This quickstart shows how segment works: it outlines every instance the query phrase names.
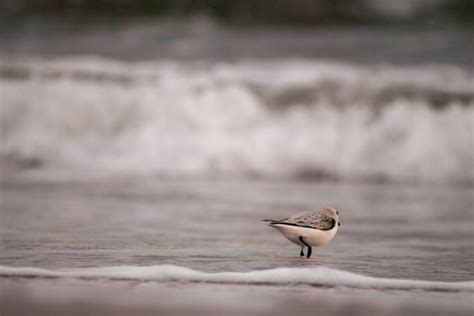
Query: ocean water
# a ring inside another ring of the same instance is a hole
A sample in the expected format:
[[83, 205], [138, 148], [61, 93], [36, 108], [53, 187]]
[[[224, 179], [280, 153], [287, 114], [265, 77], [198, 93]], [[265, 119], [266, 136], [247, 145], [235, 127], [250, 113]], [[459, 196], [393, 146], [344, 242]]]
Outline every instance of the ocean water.
[[[64, 21], [39, 21], [6, 23], [0, 34], [0, 314], [89, 314], [93, 315], [168, 314], [236, 315], [241, 314], [280, 315], [309, 313], [365, 315], [472, 315], [474, 308], [474, 82], [469, 27], [438, 30], [401, 28], [231, 29], [198, 18], [185, 25], [171, 21], [158, 23], [96, 24], [78, 29], [64, 28]], [[314, 248], [312, 259], [299, 258], [299, 249], [260, 219], [284, 216], [329, 205], [339, 208], [342, 225], [336, 237], [326, 246]]]
[[[471, 313], [474, 288], [474, 254], [473, 189], [469, 187], [452, 187], [300, 181], [273, 181], [241, 178], [225, 179], [170, 178], [83, 174], [24, 171], [1, 179], [2, 215], [0, 270], [1, 293], [0, 300], [5, 311], [21, 313], [21, 302], [27, 301], [48, 311], [74, 306], [84, 301], [90, 303], [88, 312], [120, 313], [161, 311], [182, 312], [194, 309], [202, 314], [214, 307], [213, 315], [222, 312], [284, 313], [294, 310], [308, 313], [316, 303], [329, 313], [348, 309], [358, 315], [371, 311], [383, 314], [398, 314], [406, 309], [409, 313], [440, 314], [448, 312], [461, 315]], [[341, 229], [330, 244], [314, 249], [313, 258], [299, 258], [299, 248], [262, 222], [261, 218], [285, 216], [322, 205], [335, 205], [340, 209]], [[130, 305], [110, 299], [110, 294], [129, 298]], [[54, 292], [53, 298], [41, 294], [45, 288]], [[255, 294], [262, 298], [260, 302], [248, 303]], [[171, 300], [152, 300], [155, 293]], [[197, 303], [195, 299], [205, 294], [211, 297]], [[289, 305], [279, 310], [277, 302]], [[373, 295], [380, 297], [375, 302], [369, 298]], [[319, 298], [304, 302], [314, 295]], [[228, 299], [235, 296], [235, 300], [229, 304]], [[171, 298], [179, 294], [181, 299]]]

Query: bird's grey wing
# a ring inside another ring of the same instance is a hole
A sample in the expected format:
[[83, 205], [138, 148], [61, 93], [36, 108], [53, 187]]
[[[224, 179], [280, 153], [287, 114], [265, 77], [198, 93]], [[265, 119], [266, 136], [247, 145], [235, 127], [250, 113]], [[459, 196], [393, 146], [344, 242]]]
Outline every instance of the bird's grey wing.
[[302, 212], [295, 215], [291, 217], [287, 217], [279, 219], [271, 219], [273, 218], [266, 219], [262, 219], [262, 221], [266, 222], [270, 222], [270, 224], [279, 224], [288, 223], [295, 224], [304, 222], [311, 219], [312, 218], [320, 212], [317, 211], [305, 211], [307, 212]]
[[321, 230], [331, 230], [336, 224], [336, 220], [332, 217], [322, 212], [315, 211], [317, 212], [303, 212], [281, 222], [300, 226], [309, 227]]
[[285, 222], [293, 222], [310, 220], [312, 218], [325, 211], [321, 210], [317, 210], [319, 211], [305, 211], [288, 218], [276, 219], [264, 219], [263, 221], [278, 223]]

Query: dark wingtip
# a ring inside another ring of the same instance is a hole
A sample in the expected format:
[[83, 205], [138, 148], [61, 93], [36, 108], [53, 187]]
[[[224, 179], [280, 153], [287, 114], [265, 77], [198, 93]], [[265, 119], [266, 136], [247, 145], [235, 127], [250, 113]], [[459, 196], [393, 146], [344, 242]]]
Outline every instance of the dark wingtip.
[[274, 220], [268, 219], [264, 219], [261, 221], [268, 222], [267, 226], [273, 227], [273, 226], [276, 222]]

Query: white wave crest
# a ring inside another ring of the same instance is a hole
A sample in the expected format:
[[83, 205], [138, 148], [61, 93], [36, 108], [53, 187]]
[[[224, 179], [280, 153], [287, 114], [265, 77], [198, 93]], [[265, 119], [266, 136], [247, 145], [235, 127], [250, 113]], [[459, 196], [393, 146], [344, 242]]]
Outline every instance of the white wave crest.
[[474, 182], [474, 173], [465, 171], [474, 169], [474, 79], [470, 73], [459, 68], [435, 67], [397, 69], [388, 66], [362, 67], [300, 60], [288, 61], [252, 61], [232, 63], [125, 63], [91, 59], [71, 59], [52, 62], [34, 60], [18, 62], [0, 61], [1, 158], [22, 162], [37, 161], [41, 164], [139, 172], [194, 173], [227, 173], [281, 176], [323, 176], [339, 178], [366, 178], [450, 182]]
[[56, 271], [27, 267], [12, 267], [0, 266], [0, 277], [50, 278], [70, 278], [93, 279], [159, 281], [201, 282], [214, 283], [247, 284], [288, 285], [295, 285], [299, 284], [324, 287], [339, 287], [408, 290], [443, 291], [463, 291], [474, 292], [474, 281], [456, 282], [425, 281], [417, 280], [390, 279], [370, 277], [325, 267], [307, 268], [281, 268], [243, 272], [225, 272], [209, 273], [173, 265], [158, 265], [154, 266], [123, 266], [88, 268], [65, 269]]

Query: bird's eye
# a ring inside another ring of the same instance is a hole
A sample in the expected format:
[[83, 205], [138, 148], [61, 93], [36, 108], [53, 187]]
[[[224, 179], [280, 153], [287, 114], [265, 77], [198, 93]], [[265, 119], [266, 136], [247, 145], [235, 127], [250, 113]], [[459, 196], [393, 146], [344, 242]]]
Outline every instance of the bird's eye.
[[336, 212], [337, 216], [339, 213], [337, 210]]

